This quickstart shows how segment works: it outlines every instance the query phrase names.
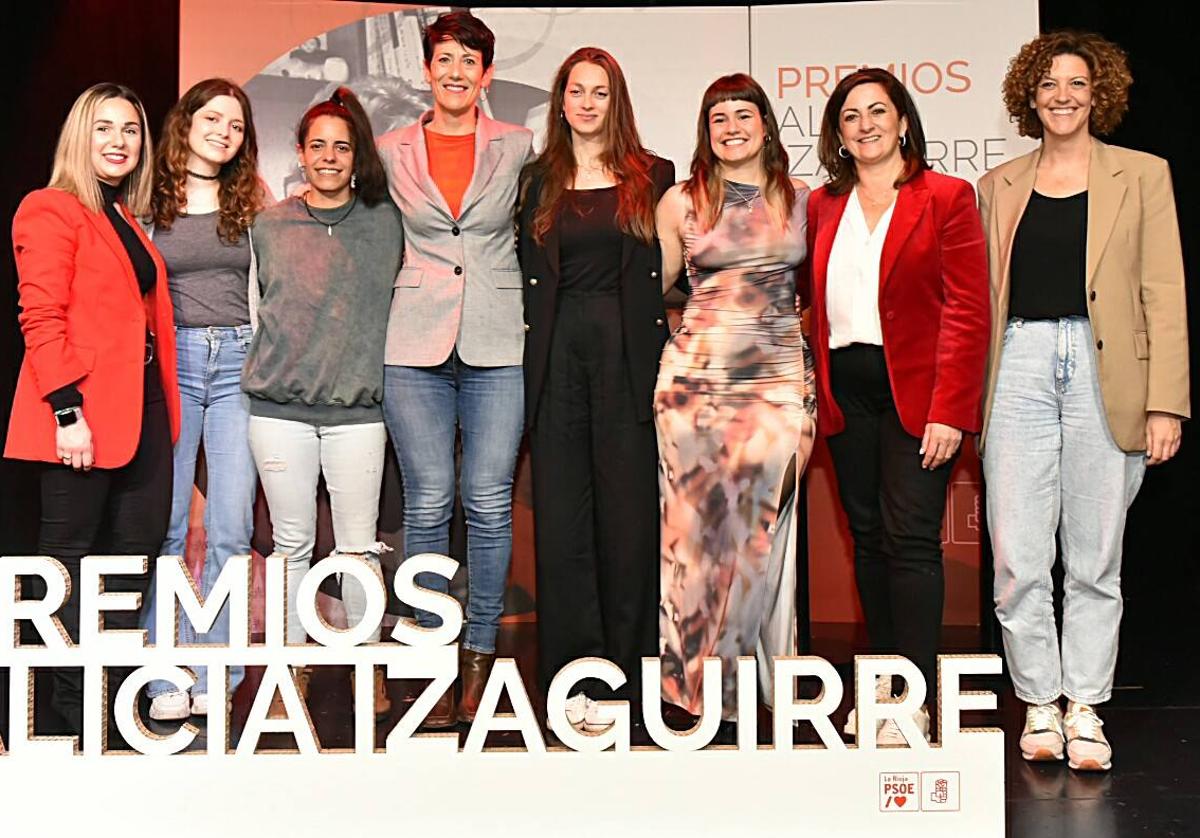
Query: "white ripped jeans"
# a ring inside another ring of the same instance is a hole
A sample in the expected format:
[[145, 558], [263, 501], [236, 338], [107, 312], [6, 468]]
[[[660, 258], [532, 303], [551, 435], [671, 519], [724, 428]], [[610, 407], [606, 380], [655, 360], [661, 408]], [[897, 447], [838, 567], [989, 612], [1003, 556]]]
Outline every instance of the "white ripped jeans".
[[[330, 498], [335, 554], [359, 555], [379, 573], [378, 552], [384, 547], [377, 541], [377, 524], [386, 438], [384, 422], [324, 426], [268, 417], [250, 416], [249, 441], [270, 512], [274, 543], [273, 559], [280, 557], [287, 559], [286, 642], [303, 643], [307, 637], [297, 609], [297, 595], [301, 581], [309, 569], [316, 540], [318, 479], [323, 473]], [[349, 625], [357, 625], [365, 612], [365, 593], [357, 581], [343, 577], [342, 595]], [[378, 640], [378, 629], [370, 639]]]

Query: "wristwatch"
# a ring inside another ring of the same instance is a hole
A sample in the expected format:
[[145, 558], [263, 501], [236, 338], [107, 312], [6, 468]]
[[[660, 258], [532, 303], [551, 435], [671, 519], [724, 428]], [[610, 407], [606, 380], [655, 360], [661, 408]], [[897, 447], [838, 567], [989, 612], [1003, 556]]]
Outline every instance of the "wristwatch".
[[58, 427], [63, 428], [68, 427], [79, 421], [82, 417], [81, 409], [78, 407], [71, 407], [56, 411], [53, 414]]

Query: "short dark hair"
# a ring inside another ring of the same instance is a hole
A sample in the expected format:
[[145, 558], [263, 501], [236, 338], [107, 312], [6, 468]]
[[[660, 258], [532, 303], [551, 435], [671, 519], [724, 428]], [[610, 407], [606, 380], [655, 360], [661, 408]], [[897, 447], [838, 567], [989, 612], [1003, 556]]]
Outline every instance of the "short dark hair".
[[880, 68], [863, 68], [844, 78], [836, 86], [825, 107], [818, 147], [818, 157], [828, 176], [828, 190], [837, 196], [847, 192], [858, 182], [854, 159], [840, 156], [840, 111], [852, 89], [863, 84], [876, 83], [883, 87], [897, 113], [898, 119], [905, 119], [907, 128], [902, 138], [901, 155], [906, 165], [895, 185], [899, 186], [930, 167], [926, 159], [926, 143], [922, 126], [916, 106], [904, 85], [888, 70]]
[[491, 66], [494, 55], [495, 35], [483, 22], [468, 11], [453, 11], [441, 15], [432, 23], [426, 27], [422, 35], [422, 43], [424, 62], [428, 66], [432, 59], [435, 44], [452, 39], [464, 47], [481, 52], [484, 70]]

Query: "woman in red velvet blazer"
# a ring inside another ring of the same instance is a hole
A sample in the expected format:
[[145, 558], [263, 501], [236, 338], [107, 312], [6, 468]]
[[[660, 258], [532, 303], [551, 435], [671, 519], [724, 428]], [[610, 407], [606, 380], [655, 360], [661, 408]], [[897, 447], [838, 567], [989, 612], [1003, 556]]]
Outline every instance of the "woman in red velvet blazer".
[[[856, 579], [872, 652], [903, 654], [920, 668], [931, 696], [936, 686], [936, 662], [944, 595], [940, 530], [950, 469], [964, 433], [978, 432], [990, 316], [986, 248], [970, 184], [929, 170], [920, 118], [904, 86], [886, 70], [866, 68], [838, 84], [825, 109], [819, 152], [830, 182], [813, 193], [808, 208], [812, 309], [812, 337], [818, 397], [818, 432], [827, 438], [854, 542]], [[880, 744], [903, 743], [897, 723], [889, 721], [875, 733]], [[918, 731], [928, 737], [929, 715], [924, 706], [913, 717]], [[889, 695], [891, 684], [879, 683], [876, 691]]]
[[[19, 318], [26, 350], [15, 393], [5, 456], [47, 463], [40, 472], [41, 516], [38, 552], [60, 560], [71, 578], [70, 598], [58, 616], [72, 638], [78, 642], [80, 557], [91, 553], [156, 557], [167, 527], [171, 493], [172, 447], [179, 425], [173, 318], [163, 262], [134, 220], [148, 209], [151, 179], [145, 111], [134, 92], [116, 84], [99, 84], [84, 92], [72, 107], [60, 135], [50, 186], [26, 196], [13, 220], [13, 236], [21, 310]], [[51, 704], [76, 733], [82, 730], [82, 671], [56, 670]], [[151, 573], [106, 578], [105, 590], [147, 592]], [[136, 629], [139, 613], [119, 610], [105, 616], [107, 629]], [[112, 697], [120, 684], [109, 684]]]

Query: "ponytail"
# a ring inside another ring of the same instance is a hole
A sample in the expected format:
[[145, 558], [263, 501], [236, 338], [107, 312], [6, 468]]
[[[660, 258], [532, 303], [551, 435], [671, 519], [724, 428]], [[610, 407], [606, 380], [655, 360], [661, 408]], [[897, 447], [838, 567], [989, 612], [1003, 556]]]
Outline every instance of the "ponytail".
[[356, 183], [355, 190], [360, 200], [368, 206], [374, 206], [387, 199], [387, 184], [385, 171], [377, 151], [369, 118], [355, 94], [347, 87], [339, 86], [327, 100], [316, 104], [309, 108], [302, 117], [297, 129], [297, 142], [301, 147], [305, 144], [311, 124], [320, 116], [333, 116], [344, 120], [350, 128], [354, 150], [353, 172]]

